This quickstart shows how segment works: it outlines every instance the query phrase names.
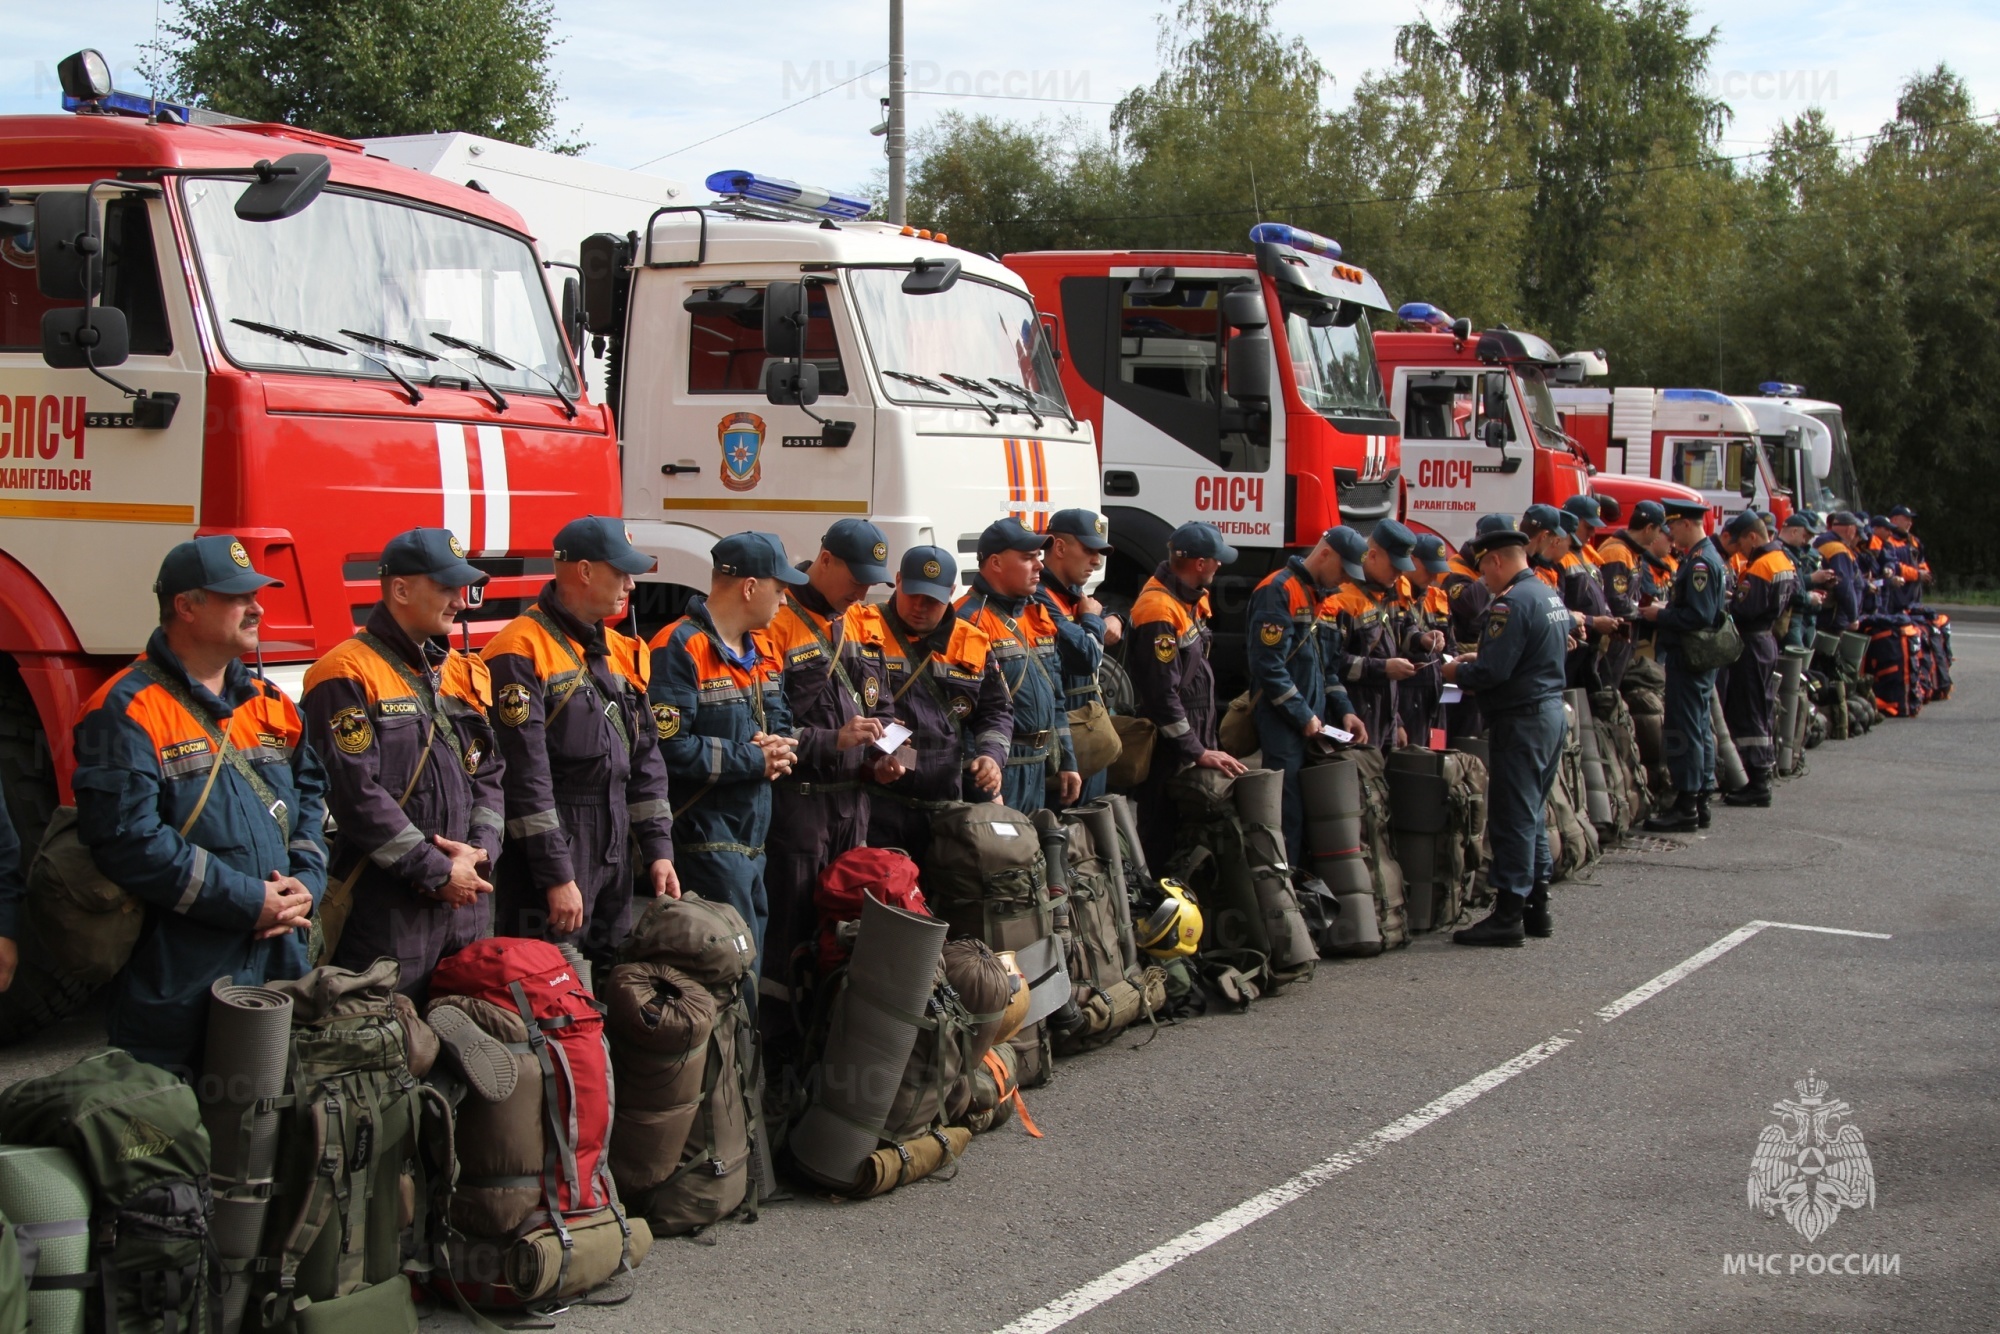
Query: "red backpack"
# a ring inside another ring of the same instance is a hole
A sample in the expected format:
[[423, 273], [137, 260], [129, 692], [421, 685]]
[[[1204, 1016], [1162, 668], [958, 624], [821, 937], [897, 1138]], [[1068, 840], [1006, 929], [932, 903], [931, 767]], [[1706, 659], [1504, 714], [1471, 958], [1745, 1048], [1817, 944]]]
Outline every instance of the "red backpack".
[[864, 893], [871, 892], [884, 904], [918, 914], [929, 915], [918, 881], [918, 867], [905, 853], [891, 848], [858, 847], [839, 856], [821, 872], [814, 898], [820, 921], [817, 950], [818, 963], [823, 976], [845, 963], [852, 950], [851, 937], [841, 938], [840, 925], [860, 920]]
[[431, 979], [430, 996], [471, 996], [523, 1016], [530, 1048], [541, 1070], [545, 1091], [545, 1166], [542, 1177], [543, 1208], [569, 1217], [613, 1207], [617, 1202], [606, 1151], [613, 1120], [611, 1081], [602, 1006], [587, 990], [556, 946], [541, 940], [490, 937], [441, 960]]

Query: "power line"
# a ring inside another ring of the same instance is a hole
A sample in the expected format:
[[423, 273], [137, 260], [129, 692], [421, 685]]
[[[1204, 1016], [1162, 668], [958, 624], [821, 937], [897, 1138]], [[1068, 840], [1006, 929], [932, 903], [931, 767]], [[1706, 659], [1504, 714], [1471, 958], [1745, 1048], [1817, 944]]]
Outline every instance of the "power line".
[[887, 61], [849, 78], [731, 128], [637, 164], [632, 170], [640, 170], [648, 166], [707, 144], [774, 117], [867, 77], [886, 68]]

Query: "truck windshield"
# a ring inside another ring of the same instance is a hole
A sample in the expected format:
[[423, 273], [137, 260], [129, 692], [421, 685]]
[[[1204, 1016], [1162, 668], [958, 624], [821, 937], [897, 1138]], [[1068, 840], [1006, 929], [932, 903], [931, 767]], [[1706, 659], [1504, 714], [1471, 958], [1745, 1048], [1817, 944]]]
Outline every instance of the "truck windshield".
[[1809, 414], [1827, 427], [1832, 436], [1832, 462], [1827, 476], [1822, 479], [1822, 503], [1827, 508], [1856, 508], [1862, 503], [1848, 439], [1845, 433], [1843, 414], [1839, 408], [1812, 410]]
[[[231, 359], [243, 365], [387, 379], [386, 372], [362, 357], [267, 337], [235, 321], [277, 326], [355, 347], [340, 331], [351, 330], [427, 350], [443, 359], [432, 362], [370, 346], [377, 355], [399, 357], [401, 368], [414, 378], [458, 374], [453, 367], [470, 359], [431, 337], [442, 333], [480, 345], [575, 392], [575, 380], [532, 248], [520, 238], [476, 223], [391, 201], [328, 190], [303, 212], [277, 222], [244, 222], [232, 210], [246, 182], [196, 178], [184, 182], [184, 199], [218, 335]], [[547, 395], [550, 387], [524, 369], [506, 370], [481, 360], [476, 368], [488, 381], [510, 390]]]
[[937, 380], [946, 375], [1004, 389], [1003, 382], [1030, 390], [1048, 411], [1065, 415], [1068, 406], [1036, 312], [1026, 295], [968, 276], [941, 293], [906, 295], [900, 288], [909, 270], [853, 268], [842, 271], [881, 381], [881, 392], [893, 402], [978, 408], [978, 397], [969, 391], [953, 402], [928, 391], [908, 376]]
[[1544, 377], [1524, 370], [1518, 376], [1531, 420], [1537, 434], [1548, 447], [1560, 449], [1566, 447], [1569, 438], [1561, 428], [1557, 408]]
[[1325, 416], [1387, 416], [1388, 408], [1375, 358], [1369, 323], [1364, 313], [1349, 327], [1313, 327], [1303, 312], [1288, 311], [1285, 324], [1286, 339], [1300, 398], [1305, 406]]

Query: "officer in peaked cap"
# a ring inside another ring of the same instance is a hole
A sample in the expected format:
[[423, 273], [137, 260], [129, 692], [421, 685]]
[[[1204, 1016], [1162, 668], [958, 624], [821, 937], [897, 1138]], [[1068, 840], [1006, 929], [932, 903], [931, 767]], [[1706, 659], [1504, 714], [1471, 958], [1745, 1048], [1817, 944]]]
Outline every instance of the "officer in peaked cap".
[[[1107, 611], [1098, 600], [1085, 591], [1085, 584], [1103, 565], [1112, 549], [1107, 518], [1094, 510], [1073, 508], [1056, 512], [1049, 519], [1040, 586], [1035, 597], [1049, 608], [1055, 622], [1065, 710], [1087, 710], [1102, 697], [1098, 677], [1106, 649], [1120, 643], [1124, 626], [1121, 617]], [[1084, 777], [1080, 801], [1086, 802], [1105, 795], [1109, 772], [1101, 770]]]
[[1556, 781], [1566, 727], [1562, 696], [1570, 616], [1556, 592], [1536, 577], [1527, 562], [1528, 535], [1510, 524], [1485, 526], [1474, 542], [1482, 582], [1493, 597], [1478, 650], [1444, 665], [1445, 679], [1477, 693], [1489, 729], [1490, 751], [1488, 826], [1493, 855], [1489, 875], [1496, 902], [1489, 917], [1454, 934], [1454, 943], [1481, 946], [1520, 946], [1525, 934], [1546, 937], [1552, 932], [1547, 890], [1555, 872], [1544, 820], [1547, 800]]
[[384, 954], [399, 959], [398, 989], [421, 1004], [438, 960], [489, 932], [491, 878], [501, 850], [505, 803], [502, 762], [490, 717], [491, 679], [484, 659], [449, 647], [448, 636], [488, 575], [468, 562], [455, 536], [442, 528], [416, 528], [390, 539], [379, 562], [381, 597], [361, 630], [315, 663], [304, 680], [303, 708], [312, 738], [328, 769], [334, 881], [319, 911], [332, 965], [359, 971]]
[[1683, 553], [1665, 601], [1642, 608], [1639, 615], [1657, 627], [1659, 652], [1665, 675], [1664, 748], [1677, 792], [1676, 806], [1647, 819], [1647, 829], [1656, 832], [1684, 832], [1708, 826], [1707, 782], [1716, 761], [1711, 709], [1717, 670], [1689, 665], [1682, 646], [1686, 636], [1719, 629], [1726, 615], [1725, 562], [1703, 529], [1709, 507], [1701, 500], [1669, 499], [1662, 503], [1673, 542]]

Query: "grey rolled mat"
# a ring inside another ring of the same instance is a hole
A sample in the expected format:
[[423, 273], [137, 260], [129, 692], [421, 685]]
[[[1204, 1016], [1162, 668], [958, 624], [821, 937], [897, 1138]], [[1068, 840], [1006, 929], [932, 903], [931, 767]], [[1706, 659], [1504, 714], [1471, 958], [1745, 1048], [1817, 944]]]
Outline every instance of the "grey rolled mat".
[[1781, 775], [1789, 776], [1796, 767], [1801, 747], [1800, 740], [1803, 734], [1799, 724], [1801, 715], [1803, 672], [1811, 657], [1810, 650], [1787, 645], [1781, 658], [1777, 718], [1775, 728], [1777, 768]]
[[[80, 1275], [88, 1271], [89, 1229], [92, 1199], [91, 1188], [68, 1150], [51, 1147], [0, 1146], [0, 1212], [14, 1225], [22, 1255], [24, 1277]], [[85, 1292], [77, 1289], [31, 1289], [26, 1299], [30, 1328], [37, 1334], [83, 1334]]]
[[1362, 849], [1362, 804], [1359, 768], [1352, 759], [1342, 756], [1324, 763], [1306, 765], [1300, 770], [1301, 800], [1305, 822], [1306, 848], [1312, 871], [1338, 896], [1374, 892]]
[[946, 922], [891, 907], [866, 894], [845, 987], [834, 1002], [812, 1104], [789, 1135], [788, 1146], [796, 1164], [813, 1178], [836, 1189], [850, 1188], [881, 1137], [877, 1133], [894, 1103], [919, 1031], [910, 1020], [923, 1014], [934, 985], [947, 930]]
[[1716, 759], [1715, 779], [1718, 787], [1725, 792], [1739, 791], [1748, 785], [1748, 777], [1729, 731], [1720, 691], [1715, 691], [1710, 694], [1711, 708], [1711, 723]]
[[[225, 1262], [257, 1257], [270, 1199], [257, 1197], [258, 1185], [272, 1180], [281, 1118], [276, 1111], [255, 1111], [254, 1104], [284, 1092], [293, 1008], [292, 998], [270, 988], [234, 985], [229, 977], [212, 985], [205, 1052], [205, 1070], [196, 1090], [211, 1148], [211, 1178], [215, 1194], [213, 1233], [219, 1254]], [[247, 1272], [224, 1264], [229, 1277], [222, 1299], [223, 1334], [235, 1334], [242, 1324], [250, 1289]]]

